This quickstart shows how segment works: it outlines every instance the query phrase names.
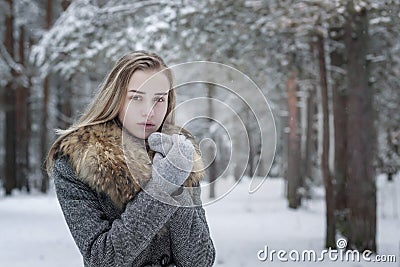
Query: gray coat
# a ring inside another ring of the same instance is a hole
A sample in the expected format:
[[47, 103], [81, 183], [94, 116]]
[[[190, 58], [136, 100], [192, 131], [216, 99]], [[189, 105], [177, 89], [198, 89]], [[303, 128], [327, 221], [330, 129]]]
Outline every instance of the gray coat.
[[[172, 263], [177, 266], [200, 267], [212, 266], [215, 258], [215, 250], [209, 232], [203, 207], [179, 207], [162, 203], [143, 191], [139, 192], [126, 206], [124, 212], [115, 207], [107, 195], [93, 191], [90, 187], [78, 179], [66, 159], [59, 159], [54, 163], [53, 174], [58, 199], [73, 237], [83, 257], [84, 265], [96, 267], [105, 266], [109, 267], [122, 266], [167, 266]], [[197, 202], [199, 198], [196, 193]]]
[[[210, 235], [203, 207], [201, 206], [199, 181], [203, 175], [202, 171], [196, 172], [202, 166], [195, 166], [185, 186], [192, 187], [192, 195], [186, 190], [175, 199], [181, 203], [192, 203], [198, 205], [193, 207], [183, 207], [166, 204], [154, 198], [141, 189], [137, 182], [140, 178], [145, 181], [151, 174], [151, 161], [147, 154], [147, 150], [134, 140], [127, 147], [128, 154], [121, 152], [121, 129], [113, 121], [102, 124], [88, 127], [77, 131], [64, 138], [56, 150], [51, 175], [54, 180], [57, 196], [68, 226], [75, 241], [83, 257], [85, 267], [148, 266], [166, 266], [205, 267], [214, 265], [215, 251]], [[132, 165], [127, 167], [127, 162]]]

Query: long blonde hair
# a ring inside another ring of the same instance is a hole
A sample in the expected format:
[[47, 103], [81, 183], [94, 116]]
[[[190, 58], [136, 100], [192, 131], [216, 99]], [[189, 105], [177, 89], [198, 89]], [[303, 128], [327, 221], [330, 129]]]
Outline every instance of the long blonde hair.
[[62, 139], [71, 133], [83, 127], [103, 123], [115, 119], [118, 115], [118, 113], [124, 102], [127, 92], [127, 88], [130, 80], [134, 72], [138, 70], [162, 70], [166, 75], [170, 83], [170, 89], [168, 93], [168, 101], [167, 112], [163, 123], [174, 123], [175, 94], [173, 88], [173, 78], [170, 70], [161, 57], [154, 53], [145, 51], [135, 51], [125, 55], [119, 59], [107, 76], [100, 87], [98, 92], [90, 104], [87, 110], [75, 123], [65, 130], [57, 129], [56, 134], [60, 135], [52, 145], [47, 156], [46, 163], [46, 168], [49, 175], [51, 174], [54, 159], [53, 158], [57, 148]]

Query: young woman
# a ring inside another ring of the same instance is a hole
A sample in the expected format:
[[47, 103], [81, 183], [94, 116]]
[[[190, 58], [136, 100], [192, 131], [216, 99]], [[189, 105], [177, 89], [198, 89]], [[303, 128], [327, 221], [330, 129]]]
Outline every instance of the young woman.
[[54, 178], [57, 196], [72, 235], [83, 257], [85, 266], [177, 266], [200, 267], [212, 266], [215, 258], [215, 250], [210, 235], [204, 211], [201, 205], [199, 180], [205, 175], [198, 147], [192, 135], [187, 131], [174, 125], [173, 112], [175, 105], [172, 74], [160, 57], [152, 53], [137, 51], [123, 56], [116, 64], [106, 78], [99, 92], [84, 115], [67, 130], [59, 131], [60, 136], [50, 149], [47, 161], [49, 175]]

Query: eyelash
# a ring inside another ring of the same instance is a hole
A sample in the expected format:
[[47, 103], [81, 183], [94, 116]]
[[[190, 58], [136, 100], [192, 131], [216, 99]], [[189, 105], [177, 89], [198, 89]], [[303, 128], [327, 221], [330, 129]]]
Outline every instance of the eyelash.
[[136, 96], [138, 95], [129, 97], [129, 99], [134, 100], [140, 100], [141, 98], [141, 96]]
[[[159, 103], [164, 102], [165, 102], [165, 98], [163, 97], [159, 97], [154, 99], [155, 102], [161, 102]], [[129, 99], [134, 100], [141, 100], [142, 98], [141, 96], [135, 95], [137, 96], [133, 96], [129, 97]]]

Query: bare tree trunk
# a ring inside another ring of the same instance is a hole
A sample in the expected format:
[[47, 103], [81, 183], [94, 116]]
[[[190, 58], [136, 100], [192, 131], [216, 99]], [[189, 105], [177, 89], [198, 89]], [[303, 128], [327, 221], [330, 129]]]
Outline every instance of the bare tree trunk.
[[344, 44], [344, 27], [330, 28], [330, 39], [337, 44], [330, 54], [332, 69], [332, 90], [333, 102], [334, 124], [334, 147], [335, 151], [334, 164], [335, 196], [336, 224], [337, 228], [344, 236], [348, 235], [347, 213], [348, 213], [347, 207], [346, 190], [347, 176], [346, 178], [347, 160], [346, 156], [347, 138], [346, 134], [347, 130], [347, 105], [346, 76], [344, 72], [346, 65], [345, 52], [341, 45]]
[[69, 80], [63, 80], [63, 78], [58, 76], [53, 76], [57, 80], [56, 85], [59, 90], [57, 90], [57, 128], [64, 129], [68, 128], [72, 123], [72, 104], [71, 100], [73, 99], [72, 87], [72, 83], [71, 79]]
[[323, 118], [323, 129], [322, 150], [321, 165], [325, 189], [326, 211], [326, 241], [325, 246], [333, 248], [336, 246], [335, 237], [336, 232], [335, 225], [335, 220], [334, 213], [335, 207], [333, 186], [329, 166], [329, 145], [330, 141], [329, 126], [329, 114], [328, 93], [328, 89], [326, 68], [325, 55], [324, 42], [324, 38], [322, 32], [317, 32], [317, 44], [316, 46], [318, 53], [319, 70], [321, 87], [322, 108]]
[[[41, 138], [41, 153], [42, 163], [46, 159], [48, 147], [48, 129], [47, 125], [48, 121], [48, 109], [49, 93], [50, 81], [49, 77], [45, 77], [43, 84], [43, 100], [42, 113]], [[50, 29], [51, 25], [52, 15], [52, 0], [46, 0], [46, 29]], [[48, 191], [47, 190], [49, 185], [49, 178], [46, 171], [42, 165], [42, 181], [40, 191], [44, 193]]]
[[16, 176], [16, 152], [15, 123], [15, 91], [12, 85], [9, 84], [6, 88], [5, 96], [6, 108], [5, 116], [6, 126], [6, 132], [5, 141], [6, 145], [5, 166], [5, 177], [4, 186], [6, 195], [11, 195], [13, 189], [17, 187]]
[[312, 104], [314, 96], [314, 94], [313, 90], [310, 90], [308, 95], [306, 104], [307, 106], [306, 123], [307, 123], [306, 127], [306, 131], [305, 136], [306, 134], [305, 145], [304, 160], [305, 166], [304, 173], [305, 177], [311, 177], [310, 172], [311, 174], [311, 166], [310, 161], [311, 163], [311, 158], [310, 151], [311, 153], [311, 148], [312, 128], [312, 122], [313, 124], [312, 116], [313, 118], [312, 109]]
[[[315, 125], [318, 112], [318, 107], [316, 103], [316, 87], [313, 83], [308, 91], [308, 96], [306, 104], [307, 108], [306, 121], [307, 124], [306, 129], [305, 151], [304, 162], [305, 163], [304, 178], [305, 179], [313, 180], [313, 170], [318, 149], [318, 131], [316, 125]], [[313, 62], [315, 59], [315, 47], [314, 42], [312, 38], [309, 44], [310, 48], [310, 53], [313, 58]], [[307, 183], [305, 183], [306, 189], [308, 194], [309, 189]], [[310, 77], [311, 80], [315, 77]], [[315, 147], [315, 142], [317, 144]]]
[[[208, 106], [209, 125], [209, 129], [212, 129], [213, 119], [214, 118], [215, 118], [213, 105], [212, 101], [214, 96], [214, 92], [213, 85], [209, 84], [207, 84], [207, 88]], [[215, 161], [213, 161], [208, 168], [210, 186], [210, 190], [209, 195], [210, 198], [214, 198], [216, 197], [215, 188], [215, 180], [216, 182], [217, 172], [216, 167], [217, 165]], [[210, 138], [214, 139], [215, 140], [213, 137], [213, 133], [212, 132]], [[210, 155], [213, 154], [211, 151], [209, 151]], [[211, 149], [210, 147], [209, 150]]]
[[301, 143], [299, 125], [299, 115], [297, 94], [298, 90], [297, 79], [297, 71], [292, 71], [286, 85], [288, 100], [289, 119], [288, 158], [287, 181], [287, 195], [289, 207], [294, 209], [298, 208], [301, 204], [301, 196], [299, 192], [299, 188], [301, 185], [301, 170], [300, 166], [301, 158]]
[[346, 45], [348, 64], [348, 107], [349, 111], [348, 115], [347, 132], [347, 153], [348, 193], [347, 197], [349, 210], [349, 220], [350, 230], [348, 238], [348, 247], [352, 249], [376, 251], [376, 196], [375, 173], [373, 165], [373, 158], [375, 154], [374, 114], [372, 104], [373, 91], [368, 84], [368, 69], [366, 57], [368, 50], [368, 23], [367, 10], [363, 9], [357, 13], [354, 9], [352, 4], [348, 6], [348, 16], [346, 24]]
[[[42, 162], [44, 162], [46, 158], [47, 154], [48, 144], [47, 121], [48, 123], [48, 111], [47, 106], [48, 108], [49, 92], [49, 79], [47, 76], [44, 80], [43, 85], [43, 98], [42, 115], [41, 136], [40, 140], [41, 154]], [[42, 181], [41, 185], [40, 190], [42, 193], [46, 193], [49, 185], [49, 178], [45, 169], [43, 165], [42, 167]]]
[[[10, 195], [13, 189], [17, 187], [16, 176], [16, 140], [15, 131], [16, 127], [15, 108], [15, 84], [13, 81], [8, 83], [5, 87], [6, 88], [4, 97], [6, 106], [5, 111], [5, 125], [6, 123], [5, 132], [5, 140], [6, 152], [5, 159], [5, 177], [4, 186], [6, 195]], [[10, 13], [6, 14], [5, 23], [5, 41], [4, 43], [8, 53], [14, 59], [14, 25], [13, 0], [7, 0], [9, 7]], [[12, 71], [13, 76], [17, 75]]]
[[255, 141], [253, 137], [254, 131], [252, 131], [250, 123], [253, 121], [251, 117], [252, 114], [250, 113], [251, 111], [246, 107], [243, 109], [244, 125], [248, 134], [249, 150], [249, 156], [246, 168], [244, 173], [250, 177], [251, 177], [255, 174], [255, 170], [254, 168], [256, 155], [254, 147], [255, 145], [254, 143]]
[[304, 159], [305, 167], [304, 176], [308, 178], [308, 179], [312, 179], [313, 160], [313, 156], [316, 152], [313, 145], [314, 140], [315, 136], [314, 131], [314, 118], [316, 113], [315, 108], [316, 110], [315, 99], [315, 88], [313, 88], [309, 90], [309, 94], [307, 100], [307, 117], [306, 121], [307, 121], [306, 131], [305, 154]]
[[[24, 186], [29, 192], [29, 185], [28, 180], [29, 170], [28, 172], [29, 164], [29, 153], [28, 155], [29, 147], [29, 129], [28, 118], [29, 114], [28, 109], [28, 100], [29, 88], [25, 88], [23, 84], [19, 84], [16, 90], [16, 128], [17, 150], [16, 156], [17, 168], [16, 172], [17, 182], [17, 187], [21, 190]], [[25, 64], [25, 30], [23, 26], [20, 26], [19, 43], [19, 62], [23, 67]]]
[[[280, 144], [281, 149], [280, 153], [281, 157], [280, 164], [280, 171], [279, 176], [287, 179], [288, 166], [289, 148], [288, 149], [289, 141], [289, 132], [286, 130], [290, 127], [288, 127], [289, 119], [288, 114], [285, 112], [281, 112], [280, 117], [280, 132], [281, 140], [279, 146]], [[285, 187], [285, 194], [287, 197], [287, 187]]]

